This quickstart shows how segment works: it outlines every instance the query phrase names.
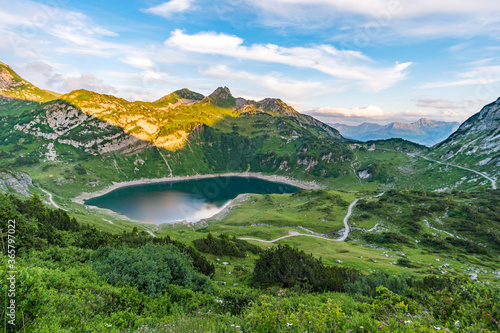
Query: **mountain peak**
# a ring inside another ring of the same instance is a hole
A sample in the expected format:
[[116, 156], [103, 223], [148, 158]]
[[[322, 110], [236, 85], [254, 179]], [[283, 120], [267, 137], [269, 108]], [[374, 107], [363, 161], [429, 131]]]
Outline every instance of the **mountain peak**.
[[297, 114], [298, 112], [290, 106], [288, 105], [280, 99], [271, 98], [267, 98], [258, 102], [259, 109], [261, 109], [265, 111], [269, 111], [282, 114], [289, 115]]
[[435, 123], [436, 121], [425, 118], [420, 118], [419, 120], [414, 123], [414, 124], [423, 125], [427, 125]]
[[24, 83], [25, 83], [23, 79], [13, 71], [11, 67], [3, 63], [0, 63], [0, 90], [5, 90], [15, 88], [20, 86]]
[[204, 97], [203, 95], [192, 91], [187, 88], [182, 88], [184, 89], [177, 90], [169, 94], [162, 97], [158, 100], [153, 103], [158, 104], [165, 105], [174, 104], [180, 101], [184, 100], [188, 102], [195, 101], [199, 101], [203, 99]]
[[208, 100], [209, 100], [214, 104], [221, 107], [232, 107], [236, 106], [236, 100], [232, 95], [230, 90], [228, 87], [224, 86], [225, 87], [218, 87], [213, 93], [208, 96]]
[[56, 98], [55, 93], [43, 90], [33, 85], [21, 77], [9, 66], [1, 62], [0, 63], [0, 98], [10, 98], [35, 102], [45, 102]]
[[223, 87], [218, 87], [213, 93], [209, 95], [209, 97], [215, 100], [221, 100], [219, 99], [225, 100], [231, 97], [233, 97], [229, 88], [225, 86]]

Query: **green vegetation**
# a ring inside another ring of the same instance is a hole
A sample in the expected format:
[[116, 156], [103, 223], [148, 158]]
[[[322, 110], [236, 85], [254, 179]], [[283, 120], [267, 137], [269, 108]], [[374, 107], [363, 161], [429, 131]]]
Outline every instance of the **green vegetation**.
[[[314, 190], [312, 191], [300, 191], [293, 194], [275, 195], [248, 195], [248, 199], [236, 207], [226, 216], [220, 221], [216, 221], [216, 224], [211, 228], [219, 228], [222, 226], [233, 226], [250, 228], [250, 230], [259, 225], [286, 228], [305, 228], [317, 233], [323, 234], [329, 237], [336, 237], [339, 230], [344, 228], [343, 220], [350, 202], [354, 200], [355, 194], [351, 192], [345, 192], [321, 190]], [[263, 237], [267, 240], [272, 240], [271, 235]]]
[[463, 192], [444, 193], [413, 191], [406, 191], [402, 192], [391, 190], [378, 199], [364, 200], [358, 204], [359, 216], [367, 220], [373, 217], [381, 225], [390, 227], [393, 232], [371, 233], [364, 233], [363, 237], [367, 242], [382, 244], [386, 246], [397, 246], [415, 244], [415, 240], [419, 241], [423, 248], [437, 252], [455, 252], [489, 256], [500, 249], [500, 214], [497, 208], [500, 204], [500, 191], [474, 192], [469, 193]]
[[[500, 248], [500, 191], [485, 191], [491, 186], [484, 178], [469, 171], [425, 160], [422, 155], [430, 154], [437, 159], [464, 146], [460, 140], [431, 149], [398, 139], [361, 143], [343, 139], [337, 131], [311, 117], [300, 114], [280, 100], [268, 99], [239, 107], [227, 88], [220, 88], [207, 97], [183, 88], [154, 102], [135, 102], [83, 90], [61, 95], [35, 88], [0, 62], [0, 73], [10, 87], [0, 95], [0, 169], [8, 184], [24, 176], [10, 170], [27, 173], [35, 183], [26, 187], [34, 196], [28, 199], [0, 193], [0, 236], [1, 242], [0, 303], [9, 304], [10, 271], [16, 271], [16, 327], [9, 324], [8, 312], [0, 312], [0, 327], [6, 332], [322, 332], [500, 332], [499, 252]], [[312, 182], [322, 189], [282, 195], [247, 195], [227, 212], [203, 224], [146, 225], [124, 220], [120, 215], [88, 208], [70, 200], [81, 193], [96, 191], [117, 182], [147, 178], [246, 171], [285, 176]], [[452, 160], [490, 173], [496, 170], [491, 164], [482, 165], [480, 154], [461, 154]], [[359, 198], [349, 222], [353, 230], [345, 242], [331, 241], [339, 236], [350, 203]], [[11, 258], [9, 232], [9, 221], [15, 221], [15, 261]], [[50, 199], [46, 189], [65, 210], [48, 208], [41, 199]], [[283, 236], [278, 244], [262, 243]], [[9, 193], [15, 193], [13, 185], [7, 185]]]
[[[8, 270], [6, 241], [7, 220], [16, 219], [16, 242], [19, 246], [16, 259], [17, 281], [17, 318], [23, 318], [23, 332], [121, 332], [125, 331], [150, 332], [166, 329], [173, 332], [209, 331], [214, 332], [309, 331], [324, 332], [369, 331], [428, 332], [446, 329], [453, 332], [498, 331], [500, 293], [497, 286], [474, 282], [459, 275], [452, 277], [421, 274], [414, 268], [404, 274], [380, 272], [366, 275], [348, 265], [332, 264], [329, 256], [326, 261], [286, 244], [261, 251], [258, 247], [224, 235], [200, 237], [204, 232], [180, 231], [189, 229], [171, 227], [169, 233], [179, 238], [193, 237], [187, 244], [166, 236], [154, 238], [136, 228], [130, 232], [114, 235], [83, 225], [63, 211], [48, 208], [36, 197], [26, 200], [0, 194], [0, 216], [2, 236], [1, 303], [7, 302]], [[336, 255], [374, 254], [377, 250], [341, 243]], [[416, 261], [408, 255], [397, 261], [401, 267], [411, 267]], [[188, 245], [190, 241], [209, 250], [204, 257]], [[304, 200], [319, 195], [317, 191], [298, 193], [296, 197]], [[387, 201], [400, 200], [409, 194], [390, 192]], [[7, 318], [4, 313], [0, 319], [6, 332], [18, 332], [6, 323]], [[486, 192], [485, 203], [496, 203], [496, 192]], [[335, 201], [342, 205], [342, 201], [327, 192], [319, 192]], [[197, 263], [203, 262], [214, 268], [211, 272]], [[239, 251], [246, 251], [247, 256], [233, 256]], [[456, 200], [476, 200], [470, 195]], [[217, 258], [221, 259], [216, 265], [208, 264]], [[311, 242], [305, 236], [300, 242]], [[377, 262], [368, 267], [381, 267]]]
[[360, 275], [359, 271], [353, 269], [341, 267], [330, 267], [324, 266], [320, 259], [316, 259], [310, 254], [308, 255], [303, 251], [298, 250], [287, 245], [278, 245], [277, 247], [265, 251], [256, 262], [253, 274], [253, 279], [259, 284], [265, 286], [272, 286], [276, 285], [281, 287], [301, 290], [322, 291], [345, 291], [345, 283], [354, 282]]
[[231, 238], [226, 234], [222, 234], [215, 238], [210, 232], [206, 238], [197, 239], [192, 242], [195, 248], [202, 252], [206, 253], [210, 253], [216, 255], [223, 255], [237, 257], [245, 257], [247, 251], [248, 251], [254, 254], [258, 254], [263, 251], [260, 247], [239, 239], [235, 237]]
[[110, 285], [136, 286], [139, 291], [150, 296], [155, 296], [162, 295], [167, 291], [167, 287], [172, 284], [195, 290], [194, 291], [207, 289], [208, 279], [195, 270], [188, 256], [183, 253], [179, 248], [171, 244], [164, 246], [149, 243], [139, 248], [129, 248], [125, 247], [119, 248], [105, 247], [101, 248], [93, 254], [91, 259], [93, 269], [100, 275], [106, 278], [106, 280]]

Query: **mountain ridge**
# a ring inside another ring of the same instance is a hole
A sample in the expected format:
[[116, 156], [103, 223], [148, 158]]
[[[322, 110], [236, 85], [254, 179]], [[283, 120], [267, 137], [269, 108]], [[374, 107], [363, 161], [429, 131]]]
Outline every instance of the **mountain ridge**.
[[442, 161], [459, 163], [462, 165], [472, 167], [485, 167], [489, 172], [498, 173], [500, 170], [500, 97], [497, 100], [483, 107], [480, 111], [469, 118], [451, 135], [447, 139], [435, 146], [431, 156]]

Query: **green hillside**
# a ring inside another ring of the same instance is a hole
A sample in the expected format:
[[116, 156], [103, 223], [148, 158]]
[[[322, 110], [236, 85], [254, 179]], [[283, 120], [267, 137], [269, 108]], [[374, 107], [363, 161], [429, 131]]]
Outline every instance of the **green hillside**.
[[[8, 195], [0, 193], [0, 229], [2, 249], [0, 303], [8, 304], [10, 226], [15, 219], [17, 314], [24, 321], [22, 330], [8, 326], [8, 312], [0, 313], [0, 324], [6, 332], [306, 332], [500, 332], [499, 252], [500, 248], [500, 190], [490, 190], [495, 181], [496, 146], [489, 147], [498, 130], [489, 128], [498, 109], [494, 104], [468, 122], [445, 142], [431, 149], [402, 139], [361, 142], [344, 139], [338, 131], [312, 117], [301, 114], [281, 100], [269, 98], [257, 101], [234, 97], [227, 87], [220, 87], [207, 97], [183, 88], [152, 102], [132, 101], [80, 89], [60, 96], [34, 87], [3, 64], [0, 80], [1, 105], [0, 112], [0, 190]], [[146, 224], [103, 209], [95, 209], [80, 203], [82, 193], [98, 192], [118, 182], [225, 173], [283, 176], [315, 189], [289, 194], [242, 194], [216, 216], [196, 223]], [[472, 154], [476, 144], [481, 157]]]
[[34, 107], [38, 104], [56, 99], [58, 94], [50, 91], [41, 89], [33, 85], [22, 78], [6, 64], [0, 62], [0, 115], [11, 114], [17, 114]]

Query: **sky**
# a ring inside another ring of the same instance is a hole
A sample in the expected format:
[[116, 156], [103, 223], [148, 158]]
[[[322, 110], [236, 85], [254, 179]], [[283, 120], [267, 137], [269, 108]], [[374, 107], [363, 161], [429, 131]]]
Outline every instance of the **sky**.
[[500, 96], [500, 0], [293, 0], [132, 0], [81, 1], [61, 0], [36, 1], [16, 0], [0, 0], [0, 61], [9, 65], [25, 79], [42, 88], [64, 93], [81, 88], [134, 100], [153, 101], [177, 89], [186, 88], [207, 95], [220, 86], [228, 86], [235, 96], [258, 100], [268, 97], [280, 98], [298, 110], [330, 123], [338, 122], [353, 125], [365, 122], [384, 124], [393, 121], [413, 122], [423, 117], [436, 120], [462, 122]]

